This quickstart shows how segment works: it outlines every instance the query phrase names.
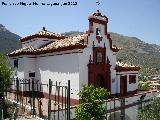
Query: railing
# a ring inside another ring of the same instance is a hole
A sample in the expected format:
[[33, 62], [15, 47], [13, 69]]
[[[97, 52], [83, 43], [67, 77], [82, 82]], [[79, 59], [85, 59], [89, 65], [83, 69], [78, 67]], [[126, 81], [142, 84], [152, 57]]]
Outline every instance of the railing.
[[[61, 82], [53, 81], [50, 78], [48, 83], [40, 83], [42, 82], [34, 79], [20, 79], [16, 78], [16, 80], [12, 80], [12, 84], [7, 88], [7, 93], [6, 98], [9, 99], [14, 99], [15, 103], [19, 104], [20, 105], [22, 110], [24, 109], [24, 107], [28, 105], [28, 102], [30, 105], [30, 112], [34, 118], [37, 115], [41, 117], [43, 115], [42, 108], [42, 104], [44, 105], [43, 110], [45, 111], [49, 111], [47, 112], [48, 120], [51, 120], [51, 110], [57, 110], [58, 112], [58, 114], [56, 120], [60, 120], [60, 117], [59, 112], [61, 109], [65, 109], [65, 120], [70, 120], [70, 80], [68, 80], [66, 85], [61, 85]], [[11, 95], [10, 98], [9, 97], [9, 95]], [[26, 102], [23, 101], [27, 100], [26, 101]], [[44, 88], [45, 86], [45, 90]], [[38, 107], [38, 111], [37, 109]], [[54, 119], [53, 117], [52, 119]], [[28, 100], [29, 98], [29, 101]]]

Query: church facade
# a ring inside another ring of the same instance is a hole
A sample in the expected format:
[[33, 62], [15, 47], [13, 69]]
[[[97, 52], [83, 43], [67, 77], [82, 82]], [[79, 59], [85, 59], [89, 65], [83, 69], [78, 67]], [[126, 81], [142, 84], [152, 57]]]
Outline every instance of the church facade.
[[[77, 105], [80, 98], [79, 99], [78, 93], [84, 84], [88, 85], [92, 84], [98, 87], [103, 87], [109, 90], [111, 94], [118, 97], [123, 96], [132, 95], [137, 93], [138, 85], [138, 72], [140, 68], [136, 66], [130, 65], [120, 62], [116, 60], [116, 55], [119, 50], [121, 50], [112, 44], [112, 39], [110, 35], [107, 30], [108, 22], [108, 18], [97, 11], [88, 17], [89, 22], [89, 26], [88, 30], [85, 34], [72, 37], [68, 37], [57, 34], [49, 31], [44, 28], [39, 32], [25, 37], [20, 39], [22, 44], [22, 48], [14, 51], [9, 54], [8, 55], [12, 64], [16, 71], [15, 77], [22, 79], [29, 79], [33, 78], [41, 81], [42, 84], [48, 84], [49, 80], [61, 82], [63, 85], [67, 84], [67, 81], [70, 80], [71, 86], [71, 102], [74, 101]], [[48, 89], [45, 87], [41, 93], [47, 95]], [[23, 90], [23, 92], [27, 92], [27, 90]]]

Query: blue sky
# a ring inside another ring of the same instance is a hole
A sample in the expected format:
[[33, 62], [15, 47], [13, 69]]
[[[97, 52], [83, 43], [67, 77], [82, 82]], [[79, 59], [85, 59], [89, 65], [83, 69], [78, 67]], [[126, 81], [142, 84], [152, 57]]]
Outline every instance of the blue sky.
[[[109, 18], [108, 31], [122, 34], [128, 36], [137, 37], [146, 42], [160, 45], [160, 0], [99, 0], [102, 3], [98, 6], [96, 3], [98, 0], [41, 0], [0, 0], [0, 24], [3, 24], [8, 29], [12, 32], [17, 34], [23, 37], [31, 34], [41, 30], [44, 25], [49, 31], [60, 33], [71, 31], [80, 31], [85, 32], [88, 28], [88, 16], [94, 12], [98, 9]], [[34, 2], [36, 1], [39, 5], [37, 6], [12, 6], [8, 5], [6, 6], [2, 5], [2, 1], [8, 4], [12, 3], [23, 2]], [[59, 3], [68, 2], [77, 2], [77, 5], [67, 6], [44, 6], [40, 5], [43, 2], [48, 3], [61, 2]]]

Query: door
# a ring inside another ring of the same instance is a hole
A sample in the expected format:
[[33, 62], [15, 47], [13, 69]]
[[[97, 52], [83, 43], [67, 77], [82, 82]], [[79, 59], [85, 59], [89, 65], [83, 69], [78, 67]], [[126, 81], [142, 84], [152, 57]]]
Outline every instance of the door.
[[121, 96], [125, 96], [127, 92], [127, 75], [123, 76], [120, 76], [120, 94]]
[[99, 74], [98, 74], [96, 78], [96, 84], [97, 82], [96, 86], [98, 87], [102, 87], [105, 88], [105, 80], [103, 76]]

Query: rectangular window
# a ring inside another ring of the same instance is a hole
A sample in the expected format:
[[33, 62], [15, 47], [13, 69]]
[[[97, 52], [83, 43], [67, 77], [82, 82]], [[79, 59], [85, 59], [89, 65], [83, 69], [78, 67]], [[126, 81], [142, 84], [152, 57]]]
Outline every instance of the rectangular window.
[[14, 60], [14, 67], [17, 67], [18, 69], [18, 59]]
[[136, 83], [136, 75], [129, 75], [129, 84], [134, 83]]
[[35, 77], [35, 72], [31, 72], [30, 74], [29, 72], [29, 77]]

